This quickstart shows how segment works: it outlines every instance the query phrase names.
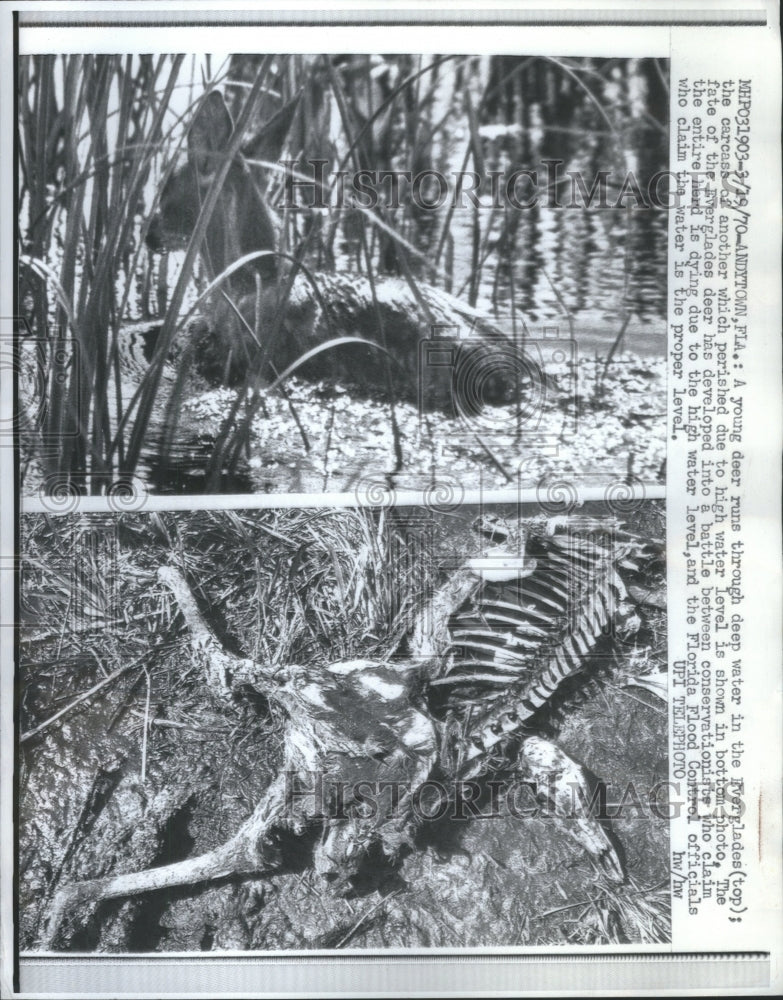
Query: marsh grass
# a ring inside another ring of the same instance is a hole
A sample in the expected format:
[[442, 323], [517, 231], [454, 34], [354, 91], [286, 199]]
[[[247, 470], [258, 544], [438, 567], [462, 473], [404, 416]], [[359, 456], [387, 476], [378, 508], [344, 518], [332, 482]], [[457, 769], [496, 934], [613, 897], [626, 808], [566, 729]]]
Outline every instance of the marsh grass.
[[[176, 351], [206, 290], [198, 255], [234, 149], [293, 101], [297, 110], [282, 137], [278, 160], [326, 159], [335, 170], [511, 170], [546, 152], [534, 145], [533, 107], [585, 157], [619, 170], [638, 158], [656, 136], [645, 170], [653, 170], [666, 137], [659, 96], [667, 84], [661, 67], [653, 61], [436, 56], [234, 57], [220, 66], [179, 56], [71, 56], [24, 57], [19, 68], [19, 343], [35, 349], [39, 399], [27, 446], [49, 492], [100, 494], [132, 480], [142, 467], [146, 447], [173, 448], [181, 406], [191, 389], [192, 351]], [[424, 281], [461, 295], [471, 304], [498, 310], [518, 340], [526, 338], [527, 279], [533, 266], [566, 326], [584, 294], [576, 285], [586, 248], [574, 245], [574, 272], [552, 273], [539, 251], [519, 260], [518, 243], [528, 239], [527, 220], [494, 208], [426, 214], [410, 204], [397, 211], [358, 206], [340, 211], [284, 211], [280, 245], [271, 251], [284, 266], [277, 312], [250, 332], [262, 346], [216, 436], [203, 487], [214, 489], [223, 470], [235, 471], [248, 447], [251, 424], [269, 388], [259, 374], [282, 326], [287, 298], [297, 274], [304, 275], [318, 293], [318, 273], [338, 267], [363, 274], [372, 285], [385, 273], [399, 274], [427, 314]], [[211, 189], [206, 193], [176, 278], [157, 268], [144, 243], [162, 188], [183, 154], [186, 128], [206, 90], [223, 85], [238, 127]], [[619, 342], [639, 299], [657, 278], [633, 248], [635, 222], [616, 221], [625, 277], [614, 294]], [[145, 371], [129, 384], [122, 376], [127, 324], [139, 320], [155, 325], [155, 345]], [[255, 181], [272, 207], [284, 204], [285, 171], [280, 162], [261, 161]], [[224, 295], [232, 277], [228, 272], [214, 276], [209, 293]], [[291, 403], [293, 421], [306, 452], [308, 436]], [[338, 329], [326, 350], [342, 346]], [[167, 378], [173, 351], [179, 368]]]

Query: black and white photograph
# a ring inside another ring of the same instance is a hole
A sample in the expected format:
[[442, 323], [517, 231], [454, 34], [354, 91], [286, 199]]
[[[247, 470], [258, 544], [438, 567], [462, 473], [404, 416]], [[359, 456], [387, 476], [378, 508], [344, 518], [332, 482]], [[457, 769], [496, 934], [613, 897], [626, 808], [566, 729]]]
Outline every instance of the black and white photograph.
[[0, 997], [775, 995], [783, 939], [781, 613], [781, 81], [779, 5], [770, 0], [678, 6], [511, 1], [492, 6], [351, 0], [151, 3], [11, 0], [0, 20], [0, 498]]
[[669, 170], [669, 69], [667, 59], [511, 55], [346, 53], [339, 55], [33, 55], [20, 58], [18, 90], [19, 332], [15, 360], [20, 376], [21, 488], [26, 496], [267, 493], [376, 495], [377, 490], [421, 490], [448, 477], [466, 488], [513, 488], [577, 476], [582, 485], [601, 485], [622, 476], [645, 484], [665, 481], [667, 237], [671, 189]]
[[330, 510], [319, 508], [25, 517], [23, 522], [20, 779], [20, 930], [22, 950], [122, 953], [658, 944], [669, 942], [665, 514], [659, 501], [615, 505], [603, 500], [555, 515], [530, 505]]

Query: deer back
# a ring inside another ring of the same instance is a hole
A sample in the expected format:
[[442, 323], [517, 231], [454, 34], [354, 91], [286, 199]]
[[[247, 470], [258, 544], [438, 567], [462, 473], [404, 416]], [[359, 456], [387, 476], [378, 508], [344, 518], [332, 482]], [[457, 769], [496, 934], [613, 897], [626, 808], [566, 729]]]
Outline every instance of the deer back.
[[[278, 282], [278, 224], [264, 197], [260, 179], [241, 152], [230, 164], [200, 250], [212, 280], [245, 255], [264, 250], [268, 252], [234, 272], [215, 296], [206, 323], [199, 324], [195, 345], [202, 373], [214, 381], [240, 382], [262, 357], [267, 362], [266, 376], [273, 377], [319, 346], [329, 346], [298, 370], [302, 376], [316, 380], [337, 378], [381, 398], [391, 391], [396, 398], [422, 402], [429, 409], [450, 409], [458, 383], [468, 380], [467, 396], [478, 394], [492, 402], [508, 402], [518, 391], [520, 376], [506, 342], [497, 329], [448, 294], [419, 282], [415, 292], [407, 281], [390, 276], [371, 282], [361, 274], [319, 272], [306, 277], [299, 273], [281, 298], [282, 280]], [[153, 249], [179, 247], [191, 238], [203, 203], [235, 135], [233, 121], [220, 92], [212, 91], [200, 102], [189, 131], [187, 164], [170, 176], [161, 195], [159, 217], [147, 240]], [[245, 150], [255, 158], [276, 159], [281, 153], [299, 102], [296, 97], [269, 120]], [[421, 371], [422, 344], [435, 330], [447, 331], [440, 354], [449, 358]], [[525, 364], [521, 382], [532, 381]]]

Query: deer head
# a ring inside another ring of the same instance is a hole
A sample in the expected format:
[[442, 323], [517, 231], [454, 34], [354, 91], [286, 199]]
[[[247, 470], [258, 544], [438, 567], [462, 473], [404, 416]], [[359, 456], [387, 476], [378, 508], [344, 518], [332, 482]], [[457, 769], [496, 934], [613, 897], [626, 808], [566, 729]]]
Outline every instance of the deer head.
[[[244, 152], [263, 160], [273, 160], [279, 157], [298, 102], [298, 96], [274, 116], [231, 163], [207, 230], [201, 253], [211, 278], [218, 275], [242, 256], [255, 251], [270, 251], [270, 256], [260, 258], [231, 278], [234, 286], [249, 293], [254, 287], [254, 272], [265, 278], [273, 277], [276, 271], [274, 252], [277, 248], [278, 222], [265, 200], [259, 182], [253, 175], [245, 159]], [[211, 91], [204, 98], [197, 109], [189, 130], [186, 164], [171, 174], [161, 194], [159, 211], [151, 226], [147, 240], [152, 250], [175, 249], [187, 243], [193, 233], [200, 210], [233, 134], [234, 124], [223, 97], [218, 91]]]
[[[195, 338], [200, 371], [214, 381], [235, 382], [244, 376], [258, 352], [254, 328], [254, 305], [260, 289], [274, 284], [277, 274], [278, 221], [264, 198], [262, 172], [249, 167], [244, 154], [266, 161], [276, 160], [280, 155], [298, 104], [298, 96], [282, 108], [231, 160], [199, 249], [210, 282], [217, 279], [242, 257], [259, 251], [263, 253], [221, 281], [219, 289], [212, 298], [207, 316], [190, 331]], [[183, 249], [193, 236], [202, 206], [232, 143], [234, 123], [221, 93], [213, 90], [204, 96], [197, 108], [188, 133], [186, 163], [171, 174], [161, 193], [158, 212], [149, 228], [147, 243], [152, 251]]]

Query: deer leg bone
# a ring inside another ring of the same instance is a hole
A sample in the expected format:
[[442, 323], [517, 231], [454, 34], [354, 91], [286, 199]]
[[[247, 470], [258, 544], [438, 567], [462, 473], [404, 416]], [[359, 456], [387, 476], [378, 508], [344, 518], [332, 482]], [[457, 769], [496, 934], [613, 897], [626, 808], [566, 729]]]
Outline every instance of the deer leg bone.
[[[63, 923], [77, 907], [107, 899], [125, 897], [162, 889], [208, 881], [231, 875], [261, 874], [273, 867], [268, 836], [273, 826], [284, 826], [285, 782], [281, 775], [270, 786], [254, 813], [231, 839], [219, 847], [200, 856], [156, 868], [77, 883], [59, 890], [55, 896], [45, 926], [42, 944], [48, 948], [53, 947]], [[158, 571], [158, 580], [172, 592], [189, 630], [194, 654], [203, 666], [207, 683], [218, 696], [229, 699], [237, 685], [250, 684], [263, 694], [276, 692], [269, 671], [254, 662], [229, 654], [207, 626], [183, 573], [171, 566], [163, 566]]]
[[614, 882], [622, 882], [626, 879], [623, 866], [611, 841], [600, 823], [589, 811], [592, 798], [583, 768], [553, 743], [540, 737], [532, 736], [524, 741], [519, 752], [520, 769], [535, 783], [539, 799], [543, 801], [556, 818], [564, 820], [564, 828], [577, 843], [598, 863], [602, 871]]
[[192, 885], [232, 876], [267, 875], [280, 869], [272, 834], [286, 825], [286, 783], [284, 775], [280, 775], [271, 784], [254, 812], [233, 837], [222, 845], [199, 856], [141, 871], [75, 883], [58, 891], [51, 906], [42, 937], [43, 949], [53, 950], [63, 924], [75, 917], [77, 909], [88, 904], [186, 885]]
[[202, 664], [206, 680], [211, 690], [220, 697], [226, 699], [230, 698], [237, 687], [248, 684], [261, 694], [275, 698], [279, 691], [279, 683], [275, 679], [273, 670], [253, 660], [237, 656], [227, 651], [218, 640], [203, 618], [190, 587], [181, 571], [169, 564], [158, 568], [157, 580], [170, 590], [186, 623], [194, 656]]

